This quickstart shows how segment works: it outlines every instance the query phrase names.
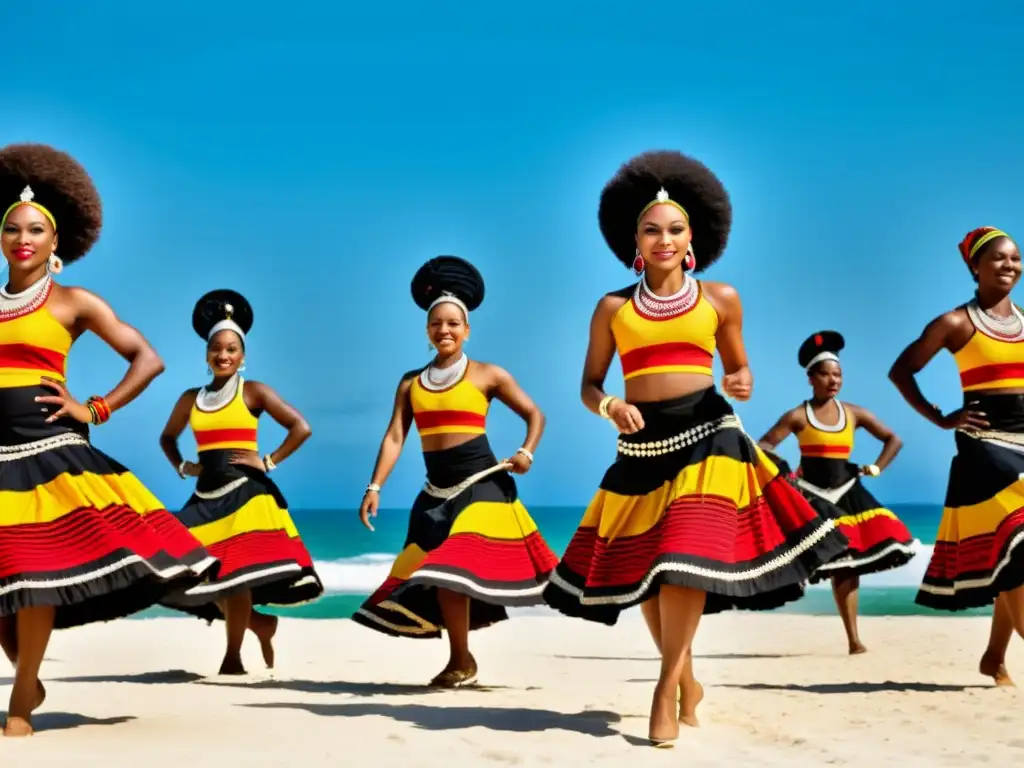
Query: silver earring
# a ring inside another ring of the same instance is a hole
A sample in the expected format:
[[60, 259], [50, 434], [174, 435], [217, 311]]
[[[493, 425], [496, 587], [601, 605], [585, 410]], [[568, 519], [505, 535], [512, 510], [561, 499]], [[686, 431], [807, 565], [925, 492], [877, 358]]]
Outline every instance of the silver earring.
[[244, 358], [238, 370], [240, 372], [244, 372], [246, 369], [246, 364]]
[[56, 252], [52, 252], [47, 261], [48, 270], [53, 274], [59, 274], [63, 268], [63, 261], [57, 256]]
[[213, 375], [213, 371], [211, 367], [208, 365], [206, 371], [207, 369], [207, 374], [212, 376]]

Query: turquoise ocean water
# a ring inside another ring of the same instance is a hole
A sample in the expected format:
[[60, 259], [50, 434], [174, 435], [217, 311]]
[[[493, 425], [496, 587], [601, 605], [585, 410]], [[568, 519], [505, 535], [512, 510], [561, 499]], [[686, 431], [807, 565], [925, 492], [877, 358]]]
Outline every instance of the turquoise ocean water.
[[[298, 510], [291, 513], [314, 559], [327, 591], [320, 600], [306, 606], [270, 609], [278, 615], [311, 618], [348, 618], [366, 596], [382, 582], [396, 553], [401, 549], [406, 532], [408, 513], [404, 510], [381, 510], [375, 522], [376, 532], [367, 531], [359, 522], [355, 510]], [[932, 611], [916, 605], [913, 600], [930, 556], [942, 508], [933, 504], [890, 505], [921, 542], [921, 550], [912, 561], [903, 567], [862, 578], [860, 615], [915, 615], [946, 616], [954, 614]], [[550, 546], [559, 554], [564, 550], [582, 515], [584, 509], [569, 507], [530, 507], [530, 511]], [[833, 614], [835, 610], [829, 586], [814, 585], [805, 598], [779, 610], [785, 612], [811, 614]], [[154, 608], [139, 615], [140, 618], [178, 614]], [[990, 608], [958, 614], [989, 613]]]

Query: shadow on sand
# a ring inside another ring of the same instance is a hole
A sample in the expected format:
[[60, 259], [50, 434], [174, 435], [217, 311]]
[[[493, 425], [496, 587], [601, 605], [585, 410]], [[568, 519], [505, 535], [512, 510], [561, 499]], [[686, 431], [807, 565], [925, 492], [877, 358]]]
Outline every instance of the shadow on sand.
[[[137, 719], [133, 716], [123, 716], [104, 718], [95, 718], [75, 713], [59, 712], [44, 712], [32, 714], [32, 727], [36, 732], [41, 734], [48, 731], [65, 730], [86, 726], [109, 726], [122, 724]], [[0, 722], [6, 721], [6, 711], [0, 714]]]
[[774, 691], [796, 691], [819, 694], [845, 694], [887, 692], [916, 692], [925, 693], [948, 692], [961, 692], [974, 689], [995, 688], [991, 685], [958, 685], [887, 681], [870, 683], [860, 682], [800, 685], [796, 684], [777, 685], [757, 683], [745, 684], [721, 684], [715, 687], [759, 691], [765, 690]]
[[426, 730], [443, 731], [481, 727], [496, 731], [520, 733], [559, 730], [599, 737], [620, 736], [610, 725], [621, 720], [617, 713], [594, 710], [569, 714], [543, 709], [488, 707], [484, 706], [462, 707], [435, 707], [423, 705], [396, 705], [379, 703], [323, 704], [293, 703], [282, 702], [240, 705], [259, 708], [304, 710], [318, 716], [333, 717], [352, 717], [379, 716], [410, 724]]
[[[220, 680], [199, 680], [200, 684], [218, 686], [235, 687], [256, 690], [284, 690], [305, 693], [321, 693], [348, 694], [358, 696], [388, 695], [392, 696], [421, 695], [448, 692], [449, 689], [431, 688], [426, 685], [369, 682], [331, 681], [276, 679], [247, 682], [243, 680], [232, 681]], [[488, 692], [506, 690], [536, 690], [536, 687], [516, 688], [506, 686], [470, 685], [457, 690], [464, 691]]]

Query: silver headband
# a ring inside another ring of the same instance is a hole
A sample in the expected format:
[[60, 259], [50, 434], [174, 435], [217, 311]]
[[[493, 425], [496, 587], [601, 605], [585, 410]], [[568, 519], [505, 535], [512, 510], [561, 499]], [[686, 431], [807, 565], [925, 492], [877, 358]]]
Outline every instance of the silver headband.
[[241, 327], [231, 319], [228, 318], [215, 323], [208, 334], [207, 339], [209, 342], [215, 334], [222, 330], [231, 330], [238, 334], [244, 343], [245, 335]]
[[435, 307], [443, 303], [450, 303], [454, 304], [460, 308], [468, 320], [469, 311], [465, 303], [451, 293], [445, 292], [432, 302], [427, 309], [428, 314]]
[[813, 366], [820, 362], [828, 360], [839, 362], [839, 357], [835, 353], [828, 351], [824, 351], [813, 357], [807, 364], [806, 369], [808, 373]]

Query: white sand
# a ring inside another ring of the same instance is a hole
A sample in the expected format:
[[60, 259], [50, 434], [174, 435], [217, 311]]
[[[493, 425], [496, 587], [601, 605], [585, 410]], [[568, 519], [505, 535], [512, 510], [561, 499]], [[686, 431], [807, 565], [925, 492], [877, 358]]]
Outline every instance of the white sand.
[[[732, 614], [705, 619], [697, 640], [696, 673], [707, 689], [699, 730], [684, 728], [676, 750], [656, 750], [646, 746], [647, 716], [658, 660], [636, 609], [613, 629], [551, 615], [521, 618], [473, 634], [473, 648], [481, 669], [480, 690], [429, 692], [421, 687], [447, 659], [445, 642], [386, 638], [347, 621], [282, 620], [278, 638], [278, 665], [272, 676], [262, 669], [255, 639], [247, 639], [246, 661], [253, 673], [247, 680], [214, 678], [222, 650], [222, 627], [187, 618], [125, 621], [55, 633], [43, 674], [50, 696], [34, 719], [38, 734], [28, 740], [0, 739], [0, 764], [7, 766], [220, 767], [238, 760], [245, 766], [444, 766], [448, 768], [494, 765], [553, 766], [612, 764], [710, 766], [737, 765], [926, 765], [1015, 764], [1024, 754], [1024, 715], [1017, 690], [996, 688], [975, 670], [987, 638], [988, 619], [911, 617], [860, 620], [869, 654], [848, 658], [838, 617]], [[1014, 640], [1008, 661], [1024, 682], [1024, 643]]]

